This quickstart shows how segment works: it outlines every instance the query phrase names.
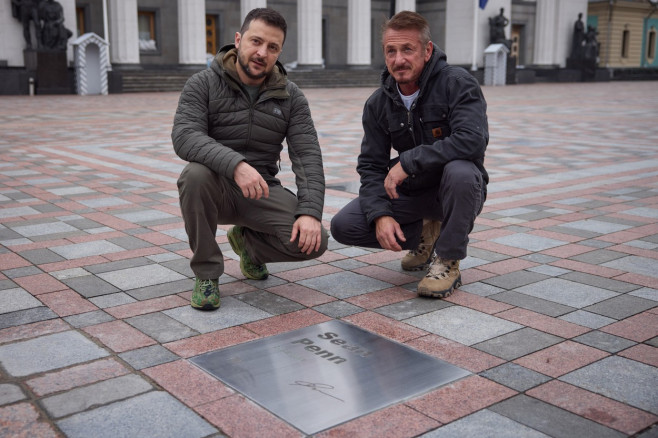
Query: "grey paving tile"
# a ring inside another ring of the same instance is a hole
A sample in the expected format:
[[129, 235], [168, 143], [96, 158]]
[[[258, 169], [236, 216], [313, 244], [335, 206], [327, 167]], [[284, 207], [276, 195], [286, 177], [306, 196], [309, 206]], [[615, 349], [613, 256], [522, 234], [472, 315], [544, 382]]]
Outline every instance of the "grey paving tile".
[[524, 395], [519, 395], [489, 407], [490, 410], [552, 437], [561, 438], [609, 438], [623, 437], [623, 434], [554, 406]]
[[148, 265], [97, 274], [99, 277], [123, 291], [140, 288], [186, 279], [184, 276], [165, 267], [155, 264]]
[[294, 262], [267, 263], [268, 271], [272, 274], [298, 269], [311, 266], [319, 265], [321, 263], [316, 260], [306, 260], [308, 261]]
[[93, 406], [105, 404], [141, 394], [151, 390], [152, 386], [142, 378], [136, 375], [129, 374], [71, 390], [64, 393], [48, 397], [41, 400], [42, 405], [52, 418], [60, 418], [72, 414], [81, 412]]
[[145, 209], [147, 210], [142, 210], [130, 212], [115, 214], [116, 217], [120, 219], [143, 226], [147, 226], [155, 222], [159, 222], [164, 219], [173, 219], [180, 220], [180, 218], [165, 212], [153, 209]]
[[420, 436], [423, 438], [446, 438], [479, 437], [514, 438], [544, 438], [549, 436], [531, 428], [489, 410], [482, 410], [441, 427], [425, 434]]
[[455, 306], [439, 310], [407, 319], [403, 322], [424, 330], [470, 346], [502, 335], [523, 328], [521, 325], [471, 309]]
[[89, 301], [96, 305], [98, 307], [102, 309], [130, 303], [137, 302], [137, 300], [133, 298], [129, 295], [123, 292], [119, 292], [111, 294], [89, 298]]
[[84, 200], [78, 200], [79, 203], [88, 207], [95, 209], [105, 207], [111, 207], [121, 205], [129, 205], [132, 203], [121, 198], [112, 196], [108, 196], [106, 197], [102, 197]]
[[35, 215], [40, 213], [39, 211], [31, 207], [27, 206], [23, 206], [19, 207], [5, 208], [0, 209], [0, 219], [13, 217], [24, 216], [28, 216]]
[[162, 438], [178, 438], [182, 436], [189, 438], [199, 438], [207, 436], [217, 431], [213, 427], [186, 406], [167, 393], [159, 391], [153, 391], [129, 399], [77, 414], [57, 422], [57, 426], [65, 433], [68, 438], [86, 438], [90, 437], [103, 438], [150, 436]]
[[297, 282], [300, 284], [338, 298], [342, 299], [392, 287], [390, 283], [385, 282], [363, 275], [348, 271], [307, 279]]
[[63, 283], [81, 295], [88, 298], [120, 292], [117, 288], [102, 279], [92, 275], [77, 277], [62, 280]]
[[637, 256], [628, 256], [613, 261], [601, 264], [602, 266], [621, 270], [651, 277], [658, 278], [658, 260], [654, 259]]
[[624, 319], [636, 314], [652, 308], [656, 306], [656, 302], [642, 298], [626, 295], [621, 295], [585, 308], [584, 310], [619, 320]]
[[273, 316], [269, 313], [249, 305], [229, 296], [222, 299], [221, 306], [217, 311], [209, 312], [204, 312], [194, 309], [190, 305], [168, 310], [162, 312], [165, 314], [201, 333], [206, 333], [217, 330], [263, 319]]
[[24, 400], [26, 396], [20, 387], [17, 385], [9, 383], [2, 383], [0, 386], [0, 406], [9, 404], [13, 403], [17, 401]]
[[144, 257], [137, 257], [128, 259], [105, 263], [90, 265], [85, 267], [86, 270], [94, 274], [98, 274], [122, 270], [123, 269], [132, 268], [154, 264], [151, 261]]
[[18, 254], [33, 264], [38, 265], [49, 263], [57, 262], [65, 260], [64, 258], [50, 250], [46, 248], [38, 249], [23, 251]]
[[640, 286], [637, 285], [609, 278], [602, 277], [581, 272], [571, 272], [561, 276], [562, 280], [563, 279], [580, 283], [621, 293], [626, 293], [636, 289]]
[[625, 230], [632, 227], [629, 225], [616, 224], [604, 221], [592, 219], [586, 219], [581, 221], [569, 222], [559, 226], [562, 228], [570, 228], [602, 234], [608, 234]]
[[654, 424], [654, 425], [637, 435], [637, 438], [658, 438], [658, 424]]
[[614, 245], [614, 243], [608, 242], [602, 240], [596, 239], [589, 239], [587, 240], [583, 240], [579, 242], [577, 242], [581, 245], [587, 246], [595, 248], [607, 248]]
[[44, 306], [37, 307], [28, 309], [4, 314], [0, 314], [0, 329], [22, 325], [52, 319], [59, 317], [52, 310]]
[[575, 308], [543, 299], [512, 291], [508, 291], [488, 296], [491, 299], [509, 304], [553, 317], [557, 317], [574, 311]]
[[658, 336], [644, 342], [645, 344], [650, 345], [656, 347], [658, 347]]
[[510, 256], [504, 254], [473, 247], [468, 247], [468, 255], [479, 259], [486, 260], [490, 262], [502, 261], [510, 258]]
[[540, 281], [550, 277], [542, 274], [525, 271], [517, 271], [511, 273], [497, 276], [482, 280], [483, 282], [503, 289], [510, 290]]
[[[280, 278], [275, 275], [270, 275], [264, 280], [252, 280], [248, 279], [242, 280], [246, 283], [258, 289], [266, 289], [284, 284], [290, 283], [288, 281]], [[223, 281], [227, 283], [235, 281], [236, 279], [232, 277], [226, 275], [222, 275], [219, 280], [221, 285]]]
[[58, 222], [41, 223], [32, 225], [28, 225], [11, 227], [14, 231], [25, 237], [31, 237], [55, 234], [78, 232], [78, 229], [70, 225], [63, 222], [57, 221]]
[[[187, 278], [191, 278], [195, 276], [193, 272], [190, 267], [189, 260], [185, 258], [178, 258], [178, 259], [166, 261], [158, 262], [160, 265], [180, 274]], [[268, 268], [269, 271], [269, 265]]]
[[346, 316], [358, 313], [364, 311], [364, 309], [360, 307], [346, 302], [341, 300], [337, 300], [332, 302], [313, 307], [313, 309], [317, 311], [333, 318], [342, 318]]
[[298, 303], [278, 295], [261, 290], [233, 296], [239, 300], [274, 315], [289, 313], [306, 308]]
[[369, 254], [373, 252], [371, 251], [363, 248], [357, 247], [344, 247], [344, 248], [333, 250], [337, 253], [348, 257], [356, 257]]
[[369, 264], [360, 261], [348, 258], [349, 259], [345, 259], [336, 261], [329, 263], [331, 265], [347, 271], [357, 269], [368, 265]]
[[161, 343], [171, 342], [177, 340], [193, 336], [199, 333], [191, 329], [186, 325], [160, 312], [156, 312], [124, 319], [124, 321]]
[[591, 264], [597, 265], [624, 257], [626, 254], [606, 249], [598, 249], [600, 250], [595, 250], [575, 256], [569, 257], [569, 259]]
[[475, 282], [460, 286], [460, 290], [484, 297], [488, 297], [492, 295], [504, 292], [504, 289], [499, 288], [491, 285], [480, 282]]
[[7, 279], [3, 280], [0, 280], [0, 290], [4, 290], [17, 288], [19, 287], [16, 283], [11, 280]]
[[421, 297], [411, 299], [373, 309], [376, 312], [388, 317], [398, 320], [404, 320], [416, 316], [453, 306], [451, 303], [441, 300], [432, 299]]
[[528, 250], [529, 251], [537, 252], [563, 245], [569, 242], [523, 233], [517, 233], [497, 238], [491, 239], [492, 242], [498, 243], [504, 245]]
[[658, 219], [658, 209], [655, 208], [641, 207], [631, 209], [622, 211], [621, 213], [630, 215], [639, 216], [647, 218]]
[[136, 237], [128, 236], [119, 237], [108, 239], [108, 241], [121, 247], [127, 250], [132, 250], [146, 248], [153, 246], [152, 244]]
[[14, 288], [0, 291], [0, 314], [4, 314], [21, 310], [35, 308], [43, 305], [41, 302], [28, 292], [21, 288]]
[[582, 308], [619, 295], [616, 293], [608, 290], [566, 280], [559, 278], [553, 278], [517, 288], [516, 291], [528, 295], [576, 308]]
[[0, 362], [8, 373], [13, 376], [25, 376], [40, 372], [48, 371], [107, 356], [108, 352], [101, 348], [79, 333], [74, 331], [66, 331], [36, 338], [25, 341], [0, 346]]
[[558, 318], [573, 323], [586, 327], [588, 327], [593, 329], [597, 329], [615, 322], [617, 320], [596, 314], [582, 310], [578, 310], [561, 316]]
[[3, 274], [9, 278], [17, 278], [29, 276], [34, 275], [42, 274], [43, 272], [42, 270], [34, 266], [29, 266], [25, 267], [18, 268], [2, 271]]
[[146, 347], [133, 350], [119, 354], [119, 357], [135, 369], [139, 370], [150, 367], [177, 360], [180, 357], [160, 345], [153, 345]]
[[644, 288], [638, 289], [632, 292], [628, 293], [628, 295], [635, 296], [653, 301], [658, 302], [658, 289], [655, 289], [646, 287]]
[[552, 277], [556, 277], [561, 276], [570, 272], [569, 270], [549, 265], [540, 265], [528, 268], [527, 269], [528, 271], [543, 274]]
[[118, 252], [124, 251], [125, 250], [121, 247], [105, 240], [100, 240], [96, 241], [93, 241], [81, 243], [51, 247], [50, 249], [61, 256], [69, 260]]
[[76, 328], [81, 328], [102, 323], [111, 321], [115, 319], [114, 317], [105, 312], [101, 310], [89, 312], [70, 316], [62, 318], [67, 322]]
[[621, 402], [653, 413], [658, 415], [658, 392], [654, 389], [658, 387], [658, 368], [618, 356], [611, 356], [560, 377], [561, 380], [603, 395]]
[[613, 354], [630, 347], [637, 344], [636, 343], [627, 339], [596, 330], [595, 330], [573, 338], [573, 340], [581, 343]]
[[480, 373], [481, 376], [511, 388], [517, 391], [522, 392], [526, 391], [534, 387], [553, 379], [552, 378], [514, 363], [509, 362], [505, 364], [495, 367]]
[[[179, 293], [193, 290], [194, 283], [187, 278], [176, 281], [172, 281], [162, 284], [158, 284], [151, 286], [134, 289], [126, 292], [132, 297], [140, 301]], [[222, 276], [219, 283], [223, 285], [222, 278], [226, 281], [234, 281], [233, 277]], [[220, 289], [220, 296], [221, 294], [221, 287]]]
[[489, 340], [484, 342], [472, 345], [472, 347], [509, 361], [556, 344], [565, 339], [527, 327]]

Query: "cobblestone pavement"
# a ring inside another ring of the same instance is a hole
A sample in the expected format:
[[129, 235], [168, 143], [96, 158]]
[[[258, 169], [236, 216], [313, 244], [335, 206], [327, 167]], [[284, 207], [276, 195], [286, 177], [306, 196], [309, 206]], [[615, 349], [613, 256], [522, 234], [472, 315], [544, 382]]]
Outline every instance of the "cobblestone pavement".
[[[192, 364], [189, 359], [207, 352], [332, 320], [339, 319], [470, 371], [467, 377], [321, 432], [318, 436], [427, 437], [470, 436], [577, 437], [658, 436], [658, 85], [654, 82], [616, 82], [612, 83], [540, 84], [483, 88], [489, 105], [491, 139], [486, 164], [492, 176], [487, 204], [470, 237], [469, 256], [462, 263], [463, 286], [447, 300], [418, 299], [414, 291], [421, 273], [406, 273], [399, 266], [400, 253], [345, 246], [333, 242], [320, 260], [298, 264], [269, 264], [270, 278], [261, 282], [244, 279], [222, 225], [216, 237], [227, 258], [226, 275], [221, 278], [222, 308], [216, 312], [194, 312], [189, 306], [192, 284], [187, 240], [179, 210], [175, 181], [184, 163], [174, 155], [169, 136], [178, 93], [75, 96], [0, 97], [0, 436], [137, 437], [304, 436], [300, 431]], [[323, 148], [327, 180], [325, 223], [359, 190], [354, 161], [360, 145], [362, 105], [372, 89], [306, 89]], [[292, 185], [289, 159], [282, 157], [282, 181]]]

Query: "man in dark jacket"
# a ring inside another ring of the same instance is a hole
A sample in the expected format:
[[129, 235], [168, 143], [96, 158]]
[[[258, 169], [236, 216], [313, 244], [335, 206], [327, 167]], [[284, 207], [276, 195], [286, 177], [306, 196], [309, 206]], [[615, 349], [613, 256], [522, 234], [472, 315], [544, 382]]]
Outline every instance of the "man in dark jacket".
[[[360, 195], [343, 208], [331, 221], [332, 236], [341, 243], [367, 247], [378, 247], [395, 251], [410, 250], [400, 262], [404, 270], [420, 270], [429, 267], [427, 274], [419, 283], [417, 289], [419, 295], [440, 298], [446, 297], [461, 285], [459, 261], [467, 256], [468, 236], [485, 201], [488, 176], [483, 165], [488, 136], [486, 104], [477, 81], [464, 69], [447, 65], [445, 54], [430, 41], [429, 24], [420, 14], [404, 11], [395, 15], [384, 25], [382, 40], [387, 69], [382, 76], [382, 85], [366, 102], [363, 115], [364, 134], [357, 166], [361, 179]], [[391, 160], [391, 147], [399, 155]]]
[[[173, 145], [177, 155], [188, 162], [178, 181], [181, 210], [193, 255], [189, 264], [196, 277], [191, 303], [194, 308], [213, 310], [220, 306], [218, 279], [224, 272], [223, 255], [215, 239], [217, 224], [236, 224], [227, 233], [229, 243], [240, 259], [241, 272], [248, 279], [261, 280], [268, 276], [266, 263], [307, 260], [320, 256], [327, 248], [328, 235], [321, 224], [325, 185], [320, 147], [306, 98], [296, 85], [288, 80], [284, 68], [278, 61], [285, 39], [287, 27], [284, 18], [271, 8], [257, 8], [247, 15], [240, 31], [235, 33], [235, 44], [222, 47], [209, 69], [196, 74], [188, 80], [181, 94], [172, 132]], [[297, 186], [296, 195], [282, 186], [276, 177], [285, 138]]]

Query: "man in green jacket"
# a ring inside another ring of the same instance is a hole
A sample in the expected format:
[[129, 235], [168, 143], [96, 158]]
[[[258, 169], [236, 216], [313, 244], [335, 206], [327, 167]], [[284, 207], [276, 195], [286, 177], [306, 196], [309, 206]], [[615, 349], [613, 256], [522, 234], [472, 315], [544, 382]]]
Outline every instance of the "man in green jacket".
[[[175, 116], [172, 134], [173, 146], [179, 157], [188, 162], [178, 180], [181, 210], [193, 255], [189, 264], [196, 277], [191, 303], [192, 307], [205, 310], [216, 310], [220, 304], [218, 280], [224, 271], [223, 255], [215, 239], [217, 224], [235, 224], [227, 233], [230, 246], [240, 258], [241, 273], [248, 279], [261, 280], [268, 276], [266, 263], [314, 259], [323, 254], [327, 247], [328, 234], [321, 224], [325, 186], [321, 152], [307, 100], [299, 88], [287, 79], [285, 69], [278, 61], [285, 39], [287, 27], [285, 20], [278, 12], [267, 8], [257, 8], [248, 13], [239, 32], [235, 33], [235, 44], [223, 47], [217, 55], [210, 68], [191, 76], [183, 89]], [[276, 177], [285, 138], [297, 186], [296, 194], [283, 187]]]

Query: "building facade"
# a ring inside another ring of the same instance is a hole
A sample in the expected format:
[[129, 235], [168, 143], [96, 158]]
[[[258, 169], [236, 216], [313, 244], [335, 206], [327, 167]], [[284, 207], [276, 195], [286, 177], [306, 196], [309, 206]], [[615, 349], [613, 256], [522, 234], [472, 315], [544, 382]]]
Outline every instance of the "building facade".
[[[169, 70], [200, 69], [225, 44], [232, 43], [246, 13], [254, 7], [269, 7], [279, 10], [286, 18], [289, 28], [286, 42], [280, 60], [290, 68], [341, 69], [380, 69], [384, 64], [380, 43], [380, 27], [393, 11], [414, 10], [426, 17], [430, 23], [433, 41], [447, 53], [449, 62], [475, 71], [483, 69], [484, 51], [489, 44], [489, 19], [501, 13], [509, 20], [505, 30], [517, 68], [563, 69], [570, 54], [574, 24], [579, 14], [586, 18], [587, 24], [595, 27], [600, 45], [599, 66], [613, 68], [658, 68], [656, 56], [656, 30], [658, 26], [658, 14], [651, 15], [655, 1], [643, 0], [488, 0], [482, 10], [479, 0], [142, 0], [58, 0], [64, 9], [65, 26], [74, 32], [71, 41], [83, 34], [92, 32], [109, 42], [110, 68], [113, 72], [154, 69]], [[0, 83], [10, 84], [0, 88], [0, 94], [22, 94], [8, 92], [14, 79], [26, 67], [22, 24], [11, 14], [11, 0], [0, 0]], [[70, 44], [67, 53], [68, 64], [73, 68], [75, 55]]]

